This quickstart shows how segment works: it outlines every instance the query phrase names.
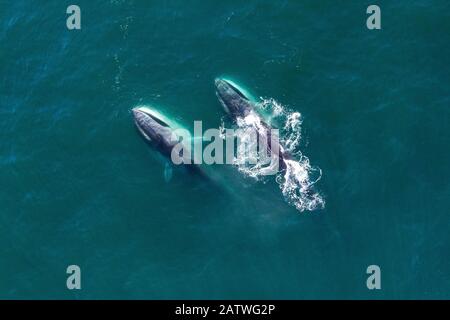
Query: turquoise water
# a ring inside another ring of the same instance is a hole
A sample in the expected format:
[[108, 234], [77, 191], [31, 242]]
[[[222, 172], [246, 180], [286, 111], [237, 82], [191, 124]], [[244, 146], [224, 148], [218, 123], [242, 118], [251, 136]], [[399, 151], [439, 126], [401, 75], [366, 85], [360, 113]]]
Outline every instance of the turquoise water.
[[[369, 31], [366, 27], [366, 7], [373, 2], [297, 1], [85, 1], [81, 1], [82, 30], [67, 31], [66, 22], [68, 1], [48, 1], [39, 4], [26, 1], [0, 1], [0, 298], [126, 299], [205, 298], [391, 298], [450, 298], [450, 183], [449, 120], [450, 6], [447, 1], [376, 1], [382, 11], [382, 31]], [[164, 165], [153, 150], [143, 142], [133, 125], [130, 109], [139, 104], [150, 104], [191, 129], [195, 120], [203, 120], [203, 127], [218, 127], [224, 114], [214, 92], [214, 77], [230, 76], [258, 97], [273, 98], [290, 110], [302, 113], [302, 153], [324, 173], [315, 187], [325, 200], [325, 209], [301, 212], [285, 200], [275, 180], [255, 181], [227, 165], [207, 168], [213, 182], [176, 170], [168, 183], [164, 178]], [[66, 268], [75, 263], [82, 269], [82, 291], [66, 290]], [[373, 263], [381, 267], [382, 291], [369, 291], [366, 286], [366, 268]]]

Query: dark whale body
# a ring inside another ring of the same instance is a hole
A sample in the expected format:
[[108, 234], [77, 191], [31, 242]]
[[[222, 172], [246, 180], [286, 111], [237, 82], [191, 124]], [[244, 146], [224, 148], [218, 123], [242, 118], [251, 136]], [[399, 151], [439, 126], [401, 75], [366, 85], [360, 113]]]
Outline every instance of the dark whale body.
[[[167, 122], [149, 109], [145, 107], [139, 107], [132, 109], [135, 124], [141, 135], [147, 143], [167, 158], [171, 159], [172, 151], [175, 146], [179, 143], [179, 138]], [[186, 161], [181, 165], [189, 171], [207, 178], [204, 172], [196, 165], [193, 162], [190, 154], [180, 155], [187, 161], [189, 157], [190, 163]]]

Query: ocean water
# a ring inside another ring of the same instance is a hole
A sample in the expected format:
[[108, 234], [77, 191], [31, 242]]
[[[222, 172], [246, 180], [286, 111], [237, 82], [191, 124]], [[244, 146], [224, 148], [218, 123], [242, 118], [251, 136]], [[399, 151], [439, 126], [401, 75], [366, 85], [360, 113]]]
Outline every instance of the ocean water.
[[[324, 299], [372, 299], [450, 298], [450, 133], [448, 128], [450, 117], [450, 3], [444, 0], [376, 1], [382, 12], [382, 30], [367, 30], [366, 23], [368, 1], [203, 1], [75, 1], [81, 9], [81, 30], [69, 31], [66, 27], [68, 1], [21, 1], [0, 1], [0, 299], [56, 298], [61, 299], [217, 299], [221, 298]], [[176, 169], [168, 183], [158, 154], [144, 143], [134, 127], [130, 109], [139, 104], [152, 106], [192, 130], [194, 120], [202, 120], [204, 128], [219, 128], [225, 115], [214, 93], [214, 78], [222, 76], [231, 77], [261, 101], [275, 101], [291, 116], [297, 112], [302, 116], [295, 133], [300, 138], [298, 149], [322, 174], [314, 189], [324, 202], [323, 208], [301, 211], [283, 195], [275, 179], [254, 180], [230, 165], [205, 168], [213, 181], [208, 181]], [[82, 289], [71, 291], [66, 288], [66, 266], [74, 264], [81, 266]], [[366, 267], [377, 264], [381, 269], [381, 290], [366, 289]]]

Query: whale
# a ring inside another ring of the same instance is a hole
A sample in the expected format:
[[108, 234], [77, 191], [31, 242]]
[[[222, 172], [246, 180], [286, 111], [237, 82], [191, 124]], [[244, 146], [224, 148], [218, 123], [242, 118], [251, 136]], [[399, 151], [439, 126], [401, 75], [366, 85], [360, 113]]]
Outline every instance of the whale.
[[137, 107], [132, 109], [135, 124], [138, 130], [146, 141], [161, 153], [167, 157], [170, 157], [173, 148], [178, 142], [174, 134], [173, 130], [168, 123], [159, 116], [154, 111], [147, 107]]
[[[273, 129], [256, 110], [256, 103], [232, 82], [222, 78], [216, 78], [215, 83], [216, 95], [219, 101], [230, 118], [236, 123], [239, 119], [243, 120], [250, 119], [249, 123], [253, 126], [256, 131], [258, 136], [262, 135], [267, 138], [268, 148], [268, 152], [277, 157], [279, 161], [279, 170], [281, 171], [287, 168], [286, 160], [291, 160], [292, 158], [291, 154], [275, 139], [272, 142], [271, 135], [271, 130]], [[273, 145], [275, 142], [277, 145]]]
[[[166, 161], [164, 175], [167, 182], [172, 177], [172, 168], [174, 165], [171, 160], [173, 149], [181, 144], [179, 137], [176, 133], [176, 129], [180, 129], [175, 126], [173, 122], [156, 111], [156, 110], [146, 106], [140, 106], [132, 109], [135, 125], [143, 139], [155, 150], [165, 157]], [[192, 155], [188, 152], [186, 152], [187, 148], [182, 148], [182, 152], [180, 155], [183, 159], [181, 166], [185, 167], [189, 171], [206, 177], [204, 173], [192, 160]]]

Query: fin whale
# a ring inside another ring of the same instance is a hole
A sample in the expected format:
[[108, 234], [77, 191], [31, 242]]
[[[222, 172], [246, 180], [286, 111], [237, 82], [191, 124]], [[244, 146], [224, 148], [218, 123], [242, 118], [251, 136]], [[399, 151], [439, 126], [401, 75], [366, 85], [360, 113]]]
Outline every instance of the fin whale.
[[[271, 126], [267, 124], [255, 109], [255, 103], [250, 100], [245, 94], [229, 81], [219, 78], [215, 80], [216, 95], [226, 112], [234, 122], [239, 118], [244, 119], [249, 115], [253, 115], [258, 118], [258, 125], [254, 125], [258, 135], [263, 135], [267, 138], [269, 151], [271, 152], [274, 148], [271, 144]], [[285, 159], [286, 160], [292, 159], [292, 156], [278, 143], [278, 148], [279, 170], [285, 170], [287, 166]]]
[[[171, 156], [173, 148], [180, 143], [179, 138], [169, 123], [162, 117], [158, 113], [147, 107], [137, 107], [132, 109], [135, 125], [141, 135], [147, 143], [171, 161]], [[190, 171], [206, 177], [202, 170], [196, 164], [188, 164], [193, 162], [190, 154], [184, 154], [180, 155], [187, 160], [189, 157], [189, 161], [185, 161], [183, 165], [185, 167]]]
[[176, 136], [173, 135], [173, 131], [171, 127], [163, 119], [158, 117], [153, 113], [151, 109], [144, 107], [137, 107], [132, 110], [136, 127], [146, 141], [161, 153], [166, 156], [170, 157], [172, 149], [179, 142], [175, 140]]

